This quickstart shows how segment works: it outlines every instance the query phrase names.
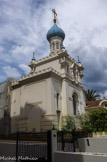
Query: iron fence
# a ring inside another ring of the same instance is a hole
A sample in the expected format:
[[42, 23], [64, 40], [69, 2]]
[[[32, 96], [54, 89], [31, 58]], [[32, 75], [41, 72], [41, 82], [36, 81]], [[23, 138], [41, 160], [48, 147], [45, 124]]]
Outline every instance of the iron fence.
[[16, 161], [18, 162], [20, 159], [20, 161], [25, 160], [29, 160], [44, 161], [51, 162], [51, 145], [50, 136], [50, 132], [48, 131], [49, 132], [33, 133], [17, 133], [16, 146]]
[[60, 151], [71, 152], [75, 152], [75, 141], [74, 136], [72, 132], [57, 132], [57, 149]]

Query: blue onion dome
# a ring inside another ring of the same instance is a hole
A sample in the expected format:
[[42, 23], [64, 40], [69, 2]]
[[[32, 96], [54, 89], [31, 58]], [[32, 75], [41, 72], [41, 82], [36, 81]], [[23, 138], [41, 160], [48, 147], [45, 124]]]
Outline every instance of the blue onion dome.
[[47, 39], [49, 42], [50, 38], [51, 38], [55, 36], [59, 36], [60, 37], [64, 40], [65, 36], [65, 34], [63, 30], [56, 25], [58, 24], [54, 24], [50, 29], [47, 34]]

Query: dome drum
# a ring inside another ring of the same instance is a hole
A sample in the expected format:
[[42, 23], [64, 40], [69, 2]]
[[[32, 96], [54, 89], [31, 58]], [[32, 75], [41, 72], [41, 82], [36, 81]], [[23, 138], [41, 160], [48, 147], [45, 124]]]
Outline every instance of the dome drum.
[[61, 49], [63, 42], [62, 38], [55, 36], [56, 37], [52, 37], [50, 40], [50, 46], [51, 52], [54, 51], [56, 51], [61, 50]]
[[50, 42], [54, 41], [58, 41], [63, 42], [63, 39], [60, 37], [58, 36], [54, 36], [50, 38], [49, 41]]

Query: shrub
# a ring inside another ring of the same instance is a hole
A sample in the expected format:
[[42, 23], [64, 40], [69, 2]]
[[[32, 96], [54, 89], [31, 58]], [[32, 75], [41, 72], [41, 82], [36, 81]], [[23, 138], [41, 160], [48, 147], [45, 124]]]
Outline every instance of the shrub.
[[63, 117], [62, 120], [62, 131], [66, 131], [70, 132], [75, 129], [75, 121], [73, 117], [71, 116], [66, 116], [68, 117]]
[[99, 108], [101, 109], [94, 110], [90, 110], [87, 114], [83, 115], [80, 116], [81, 127], [86, 130], [88, 131], [97, 132], [107, 131], [107, 109], [103, 108]]

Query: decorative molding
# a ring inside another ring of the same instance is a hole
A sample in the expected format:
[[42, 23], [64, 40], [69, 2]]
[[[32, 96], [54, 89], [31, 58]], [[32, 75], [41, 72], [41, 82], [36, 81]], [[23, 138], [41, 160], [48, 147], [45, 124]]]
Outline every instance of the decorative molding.
[[48, 72], [52, 72], [60, 76], [61, 78], [61, 73], [60, 73], [51, 67], [49, 67], [49, 68], [41, 70], [37, 72], [31, 73], [33, 74], [28, 74], [28, 75], [20, 78], [19, 81], [12, 82], [11, 86], [13, 86], [17, 85], [22, 81], [33, 77], [36, 76], [47, 73]]
[[58, 108], [57, 110], [56, 108], [56, 112], [59, 113], [62, 111]]

